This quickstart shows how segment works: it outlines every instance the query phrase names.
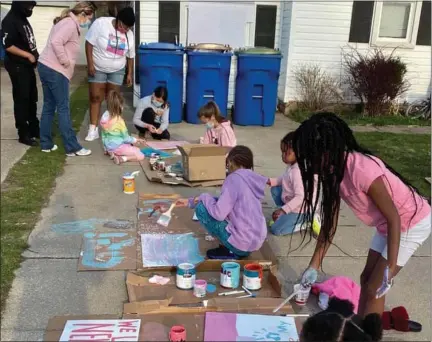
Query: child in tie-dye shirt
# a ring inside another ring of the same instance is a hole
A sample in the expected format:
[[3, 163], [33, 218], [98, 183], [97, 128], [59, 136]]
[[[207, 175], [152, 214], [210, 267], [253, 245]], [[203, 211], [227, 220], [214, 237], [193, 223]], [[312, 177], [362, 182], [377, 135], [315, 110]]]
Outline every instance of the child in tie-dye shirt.
[[107, 111], [102, 116], [100, 123], [102, 130], [102, 140], [105, 150], [112, 158], [117, 165], [129, 161], [140, 161], [144, 159], [144, 155], [139, 148], [132, 145], [135, 144], [145, 143], [145, 140], [133, 137], [129, 135], [127, 128], [122, 116], [124, 100], [121, 94], [115, 90], [111, 90], [107, 97]]

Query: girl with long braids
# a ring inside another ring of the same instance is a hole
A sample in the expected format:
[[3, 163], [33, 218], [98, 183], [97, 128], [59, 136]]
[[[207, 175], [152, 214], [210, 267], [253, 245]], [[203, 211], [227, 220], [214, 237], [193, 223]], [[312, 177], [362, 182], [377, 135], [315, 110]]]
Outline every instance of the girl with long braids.
[[[361, 275], [361, 292], [358, 313], [364, 317], [371, 313], [383, 314], [385, 294], [390, 290], [394, 278], [421, 244], [429, 237], [431, 230], [431, 208], [427, 200], [403, 177], [383, 161], [359, 145], [347, 124], [333, 113], [319, 113], [312, 116], [301, 124], [295, 133], [293, 146], [303, 181], [305, 198], [301, 208], [306, 220], [311, 225], [315, 212], [319, 211], [321, 215], [321, 229], [315, 250], [309, 265], [302, 277], [302, 284], [308, 286], [317, 280], [317, 272], [336, 232], [341, 199], [343, 199], [361, 221], [368, 226], [376, 227], [376, 233], [372, 240], [365, 267]], [[314, 198], [314, 175], [318, 175], [317, 196]]]
[[219, 240], [221, 244], [219, 248], [208, 250], [206, 255], [210, 259], [239, 259], [247, 256], [252, 252], [260, 249], [267, 235], [267, 229], [261, 203], [268, 178], [257, 174], [253, 170], [253, 153], [248, 147], [240, 145], [232, 148], [226, 159], [227, 166], [229, 173], [223, 184], [219, 198], [214, 197], [206, 192], [198, 197], [187, 200], [181, 200], [176, 204], [185, 205], [194, 208], [197, 217], [202, 226], [212, 235]]

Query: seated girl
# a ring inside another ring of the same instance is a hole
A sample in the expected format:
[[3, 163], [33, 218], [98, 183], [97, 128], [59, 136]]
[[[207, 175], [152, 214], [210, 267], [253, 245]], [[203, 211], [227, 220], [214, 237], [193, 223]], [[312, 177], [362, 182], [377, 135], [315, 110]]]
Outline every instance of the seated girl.
[[122, 117], [122, 113], [124, 104], [124, 100], [121, 94], [117, 90], [112, 90], [108, 93], [107, 100], [107, 111], [102, 115], [100, 123], [102, 130], [102, 140], [106, 153], [109, 154], [117, 165], [129, 161], [140, 161], [144, 159], [144, 156], [138, 147], [131, 145], [138, 143], [144, 143], [144, 139], [138, 139], [130, 136], [125, 123]]
[[326, 341], [330, 342], [355, 341], [380, 341], [382, 338], [382, 323], [379, 314], [369, 314], [363, 319], [353, 312], [354, 307], [351, 302], [334, 297], [329, 300], [329, 305], [327, 309], [308, 318], [303, 325], [300, 337], [300, 342], [317, 342]]
[[164, 87], [160, 86], [155, 89], [152, 95], [147, 96], [140, 99], [133, 118], [133, 122], [138, 131], [145, 136], [149, 132], [154, 139], [159, 140], [165, 139], [170, 140], [170, 134], [167, 129], [169, 125], [169, 106], [167, 102], [168, 96], [168, 90]]
[[[301, 212], [302, 204], [304, 200], [304, 196], [303, 183], [300, 171], [292, 146], [294, 136], [294, 132], [289, 132], [282, 140], [280, 146], [282, 154], [282, 161], [288, 165], [286, 172], [278, 178], [270, 178], [268, 183], [271, 187], [271, 194], [276, 205], [280, 208], [273, 212], [270, 230], [275, 235], [287, 235], [299, 231], [304, 220], [304, 216]], [[319, 221], [315, 219], [313, 224], [314, 234], [319, 235]]]
[[237, 143], [236, 139], [231, 122], [223, 117], [216, 103], [211, 101], [205, 105], [201, 107], [199, 111], [198, 116], [202, 123], [206, 124], [207, 128], [206, 132], [204, 136], [200, 138], [200, 144], [215, 144], [220, 146], [229, 147], [234, 147]]
[[189, 199], [188, 206], [195, 209], [196, 216], [201, 224], [207, 229], [210, 234], [219, 239], [221, 247], [207, 251], [207, 258], [212, 259], [239, 259], [247, 256], [252, 252], [260, 249], [267, 235], [266, 224], [262, 209], [261, 201], [264, 197], [267, 178], [257, 174], [253, 170], [253, 155], [251, 150], [244, 146], [235, 146], [229, 153], [226, 160], [229, 173], [222, 187], [220, 197], [216, 198], [207, 193], [202, 194], [197, 198]]

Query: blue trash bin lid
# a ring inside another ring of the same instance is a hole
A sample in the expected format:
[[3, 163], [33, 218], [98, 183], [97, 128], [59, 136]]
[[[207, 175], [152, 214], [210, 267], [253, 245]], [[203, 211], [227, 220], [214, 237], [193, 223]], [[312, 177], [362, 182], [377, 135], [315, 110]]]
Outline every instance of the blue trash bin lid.
[[182, 45], [178, 45], [171, 43], [155, 42], [151, 42], [153, 43], [141, 43], [139, 49], [144, 50], [164, 50], [175, 51], [184, 50], [183, 46]]

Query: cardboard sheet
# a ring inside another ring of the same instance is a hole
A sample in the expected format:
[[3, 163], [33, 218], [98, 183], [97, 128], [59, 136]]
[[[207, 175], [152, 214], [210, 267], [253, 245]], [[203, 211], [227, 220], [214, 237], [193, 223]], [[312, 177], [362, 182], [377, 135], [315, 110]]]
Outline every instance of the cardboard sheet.
[[[190, 303], [200, 303], [203, 299], [220, 298], [218, 294], [229, 290], [220, 287], [220, 271], [207, 271], [197, 273], [197, 279], [202, 279], [206, 280], [208, 284], [212, 284], [216, 286], [216, 291], [213, 293], [207, 292], [205, 298], [198, 298], [194, 296], [192, 290], [187, 291], [176, 288], [175, 273], [165, 272], [129, 272], [127, 276], [126, 283], [128, 294], [129, 302], [153, 300], [160, 300], [169, 299], [171, 305], [185, 304]], [[264, 272], [264, 276], [262, 282], [262, 288], [258, 291], [253, 291], [257, 296], [257, 298], [277, 298], [281, 297], [281, 285], [276, 275], [277, 269], [275, 265], [270, 270]], [[155, 274], [166, 277], [170, 279], [169, 283], [165, 285], [152, 284], [148, 280]], [[235, 299], [235, 297], [246, 295], [246, 293], [226, 297]], [[240, 286], [237, 290], [241, 290]]]
[[117, 231], [108, 232], [88, 232], [83, 234], [83, 242], [78, 263], [78, 271], [116, 270], [135, 270], [137, 267], [137, 241], [136, 232], [126, 231]]
[[[180, 196], [176, 194], [167, 194], [163, 195], [157, 194], [149, 194], [139, 193], [137, 208], [138, 210], [138, 231], [139, 237], [142, 233], [149, 234], [182, 234], [193, 233], [193, 237], [198, 240], [198, 248], [202, 256], [205, 257], [207, 249], [219, 247], [219, 242], [211, 237], [208, 233], [197, 221], [193, 221], [193, 210], [185, 207], [175, 207], [172, 213], [172, 218], [168, 227], [162, 227], [156, 223], [160, 213], [156, 212], [150, 217], [149, 216], [153, 209], [153, 206], [158, 205], [168, 208], [174, 200], [178, 199]], [[246, 259], [235, 261], [242, 265], [253, 262], [261, 264], [264, 268], [268, 269], [271, 265], [276, 264], [277, 260], [268, 242], [265, 241], [261, 249], [250, 254]], [[139, 242], [137, 248], [138, 270], [159, 270], [171, 271], [175, 270], [175, 266], [152, 266], [143, 264], [141, 242]], [[198, 271], [210, 271], [219, 270], [221, 264], [225, 261], [217, 260], [205, 260], [196, 266]], [[156, 245], [147, 245], [148, 248], [156, 251]]]
[[[223, 184], [223, 180], [199, 181], [193, 182], [189, 182], [184, 179], [179, 179], [166, 176], [164, 173], [156, 171], [151, 170], [150, 165], [148, 159], [146, 159], [140, 162], [141, 167], [147, 178], [151, 182], [155, 182], [170, 185], [181, 185], [189, 187], [207, 187], [220, 186]], [[168, 158], [166, 161], [170, 162], [170, 160], [173, 162], [179, 160], [178, 156], [173, 158]]]
[[155, 149], [160, 150], [169, 150], [176, 149], [178, 145], [179, 146], [190, 144], [190, 142], [186, 141], [177, 141], [173, 140], [165, 141], [160, 141], [148, 140], [146, 144], [148, 146]]

